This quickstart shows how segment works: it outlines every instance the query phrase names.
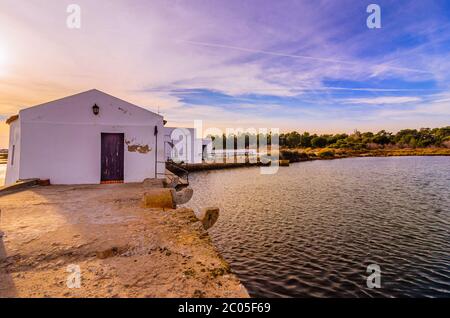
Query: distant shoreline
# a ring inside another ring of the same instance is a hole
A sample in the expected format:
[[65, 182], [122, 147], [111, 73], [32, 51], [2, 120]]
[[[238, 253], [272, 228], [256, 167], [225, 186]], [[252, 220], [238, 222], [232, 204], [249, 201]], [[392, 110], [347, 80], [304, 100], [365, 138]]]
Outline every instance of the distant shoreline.
[[280, 150], [280, 159], [290, 160], [290, 162], [297, 162], [314, 160], [335, 159], [359, 157], [391, 157], [414, 156], [450, 156], [450, 148], [391, 148], [367, 150], [340, 149], [324, 148], [315, 149], [311, 148], [296, 148], [294, 149], [284, 148]]
[[[421, 148], [411, 149], [407, 148], [401, 149], [383, 149], [359, 151], [350, 149], [310, 148], [301, 148], [291, 149], [283, 148], [279, 150], [279, 156], [280, 160], [289, 160], [290, 163], [304, 162], [318, 160], [329, 160], [349, 158], [394, 157], [419, 156], [450, 156], [450, 149], [446, 148]], [[261, 162], [232, 162], [232, 158], [228, 158], [229, 162], [221, 162], [190, 164], [182, 164], [181, 166], [185, 169], [190, 172], [213, 170], [218, 170], [262, 166]]]

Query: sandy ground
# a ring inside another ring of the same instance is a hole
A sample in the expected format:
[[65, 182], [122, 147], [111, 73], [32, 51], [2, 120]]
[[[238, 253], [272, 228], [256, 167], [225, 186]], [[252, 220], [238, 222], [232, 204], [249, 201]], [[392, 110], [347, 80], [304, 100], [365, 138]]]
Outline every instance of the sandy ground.
[[[0, 196], [0, 231], [4, 232], [0, 242], [0, 297], [249, 297], [247, 292], [212, 245], [209, 235], [203, 229], [190, 209], [165, 210], [141, 208], [141, 197], [145, 190], [143, 184], [123, 184], [121, 185], [65, 186], [37, 187], [18, 193]], [[81, 288], [68, 288], [67, 281], [76, 282], [76, 277], [80, 277]], [[77, 265], [81, 275], [71, 272]]]

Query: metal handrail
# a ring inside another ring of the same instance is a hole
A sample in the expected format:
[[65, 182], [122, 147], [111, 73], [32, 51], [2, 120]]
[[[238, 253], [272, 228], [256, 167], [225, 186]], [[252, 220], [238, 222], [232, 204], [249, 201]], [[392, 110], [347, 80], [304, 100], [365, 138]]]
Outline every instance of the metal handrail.
[[[179, 165], [171, 161], [158, 161], [158, 163], [164, 163], [166, 167], [166, 169], [170, 171], [178, 177], [181, 178], [185, 178], [187, 183], [189, 183], [189, 171], [183, 168]], [[157, 171], [157, 175], [163, 175], [167, 177], [173, 182], [172, 177], [170, 174], [164, 173], [158, 173]], [[177, 173], [171, 170], [170, 168], [172, 168], [174, 170], [181, 171], [181, 173]]]
[[183, 168], [178, 164], [177, 164], [172, 161], [166, 161], [166, 167], [170, 172], [171, 170], [168, 168], [172, 168], [176, 170], [181, 171], [181, 175], [179, 175], [175, 172], [173, 171], [171, 171], [180, 177], [185, 178], [188, 183], [189, 181], [189, 171]]

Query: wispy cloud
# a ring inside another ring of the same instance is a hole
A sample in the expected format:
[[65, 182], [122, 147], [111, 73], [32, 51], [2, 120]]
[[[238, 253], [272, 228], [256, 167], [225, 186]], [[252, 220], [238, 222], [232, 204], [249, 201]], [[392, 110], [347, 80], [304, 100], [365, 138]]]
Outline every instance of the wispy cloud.
[[418, 97], [400, 96], [390, 96], [386, 97], [382, 97], [364, 98], [356, 98], [346, 99], [343, 103], [350, 104], [357, 104], [378, 105], [386, 105], [400, 104], [413, 103], [420, 102], [422, 99]]
[[200, 46], [202, 46], [223, 49], [227, 49], [236, 50], [249, 53], [253, 53], [262, 54], [279, 57], [285, 57], [295, 59], [302, 59], [336, 64], [357, 66], [375, 69], [371, 76], [375, 76], [379, 74], [388, 70], [396, 70], [408, 72], [422, 73], [427, 74], [432, 74], [432, 72], [413, 68], [393, 66], [385, 63], [377, 65], [372, 65], [365, 63], [361, 63], [350, 61], [310, 56], [277, 52], [247, 48], [212, 43], [208, 43], [195, 41], [187, 41], [182, 41], [182, 42]]

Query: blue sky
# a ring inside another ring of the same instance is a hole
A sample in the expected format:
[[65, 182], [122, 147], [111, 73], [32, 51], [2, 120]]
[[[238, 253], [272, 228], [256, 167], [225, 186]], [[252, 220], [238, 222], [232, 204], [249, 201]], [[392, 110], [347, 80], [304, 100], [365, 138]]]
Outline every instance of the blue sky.
[[450, 3], [446, 1], [378, 1], [382, 11], [382, 29], [368, 29], [366, 25], [368, 1], [282, 1], [276, 4], [272, 2], [248, 2], [241, 6], [232, 1], [231, 10], [236, 9], [235, 15], [227, 17], [229, 24], [241, 24], [244, 31], [240, 34], [215, 34], [207, 39], [195, 39], [186, 41], [204, 54], [231, 56], [220, 63], [220, 67], [242, 68], [244, 73], [249, 66], [258, 68], [256, 80], [249, 79], [242, 84], [215, 85], [213, 77], [178, 83], [177, 88], [165, 88], [187, 108], [210, 106], [210, 110], [234, 111], [245, 116], [257, 116], [261, 113], [288, 128], [301, 130], [303, 125], [317, 131], [360, 129], [385, 129], [396, 130], [407, 127], [437, 126], [450, 124], [450, 108], [448, 103], [450, 55]]
[[[78, 31], [65, 28], [66, 6], [74, 1], [38, 0], [22, 1], [0, 0], [0, 58], [0, 116], [5, 118], [24, 107], [93, 88], [102, 90], [163, 114], [171, 125], [192, 126], [193, 120], [202, 119], [207, 127], [275, 127], [284, 130], [305, 130], [322, 133], [385, 129], [395, 131], [403, 128], [436, 127], [450, 124], [450, 1], [425, 0], [421, 1], [352, 1], [344, 0], [288, 1], [248, 0], [132, 1], [76, 1], [82, 9], [82, 27]], [[381, 6], [382, 29], [368, 29], [366, 8], [371, 2]]]

